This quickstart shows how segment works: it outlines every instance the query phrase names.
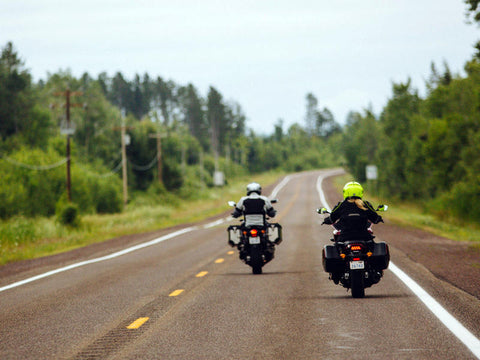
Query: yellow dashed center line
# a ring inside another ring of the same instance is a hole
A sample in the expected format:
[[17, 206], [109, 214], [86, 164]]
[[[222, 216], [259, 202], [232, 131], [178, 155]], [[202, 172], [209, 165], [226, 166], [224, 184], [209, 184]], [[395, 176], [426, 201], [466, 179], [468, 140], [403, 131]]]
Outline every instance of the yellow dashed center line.
[[179, 295], [185, 290], [183, 289], [178, 289], [169, 294], [170, 297], [174, 297]]
[[199, 273], [195, 276], [198, 277], [202, 277], [208, 274], [208, 271], [203, 271]]
[[222, 258], [218, 258], [220, 259], [215, 260], [215, 263], [219, 264], [224, 262], [224, 259]]
[[136, 329], [140, 328], [143, 324], [149, 320], [149, 317], [141, 317], [136, 320], [128, 326], [127, 325], [127, 329]]
[[233, 255], [234, 253], [234, 251], [228, 251], [227, 254], [229, 255]]

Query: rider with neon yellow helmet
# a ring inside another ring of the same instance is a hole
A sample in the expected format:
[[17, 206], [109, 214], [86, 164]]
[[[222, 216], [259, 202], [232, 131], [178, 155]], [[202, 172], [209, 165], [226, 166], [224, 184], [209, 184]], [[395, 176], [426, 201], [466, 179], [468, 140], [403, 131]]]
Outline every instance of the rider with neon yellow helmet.
[[354, 240], [371, 240], [372, 236], [368, 230], [369, 226], [369, 222], [376, 224], [383, 221], [382, 217], [377, 213], [371, 204], [367, 201], [362, 199], [364, 191], [360, 183], [353, 181], [344, 185], [343, 192], [344, 201], [337, 204], [328, 217], [324, 219], [324, 223], [333, 225], [339, 232], [339, 241]]

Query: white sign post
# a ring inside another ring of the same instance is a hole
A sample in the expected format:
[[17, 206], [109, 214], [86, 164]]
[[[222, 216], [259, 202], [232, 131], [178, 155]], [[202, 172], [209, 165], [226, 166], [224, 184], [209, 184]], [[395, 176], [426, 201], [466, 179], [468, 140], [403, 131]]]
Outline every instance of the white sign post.
[[378, 176], [378, 170], [376, 165], [367, 165], [366, 168], [366, 179], [369, 180], [377, 180]]

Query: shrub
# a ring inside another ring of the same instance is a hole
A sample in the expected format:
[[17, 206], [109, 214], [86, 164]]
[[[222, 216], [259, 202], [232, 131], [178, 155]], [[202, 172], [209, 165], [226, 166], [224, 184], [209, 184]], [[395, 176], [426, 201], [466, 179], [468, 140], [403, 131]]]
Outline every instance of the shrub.
[[99, 186], [96, 192], [95, 200], [95, 208], [98, 213], [114, 213], [121, 212], [122, 208], [122, 201], [119, 195], [119, 191], [115, 187], [105, 183]]
[[68, 203], [64, 204], [61, 204], [57, 209], [57, 219], [62, 225], [71, 226], [75, 227], [79, 225], [79, 212], [78, 207], [76, 204], [72, 203]]

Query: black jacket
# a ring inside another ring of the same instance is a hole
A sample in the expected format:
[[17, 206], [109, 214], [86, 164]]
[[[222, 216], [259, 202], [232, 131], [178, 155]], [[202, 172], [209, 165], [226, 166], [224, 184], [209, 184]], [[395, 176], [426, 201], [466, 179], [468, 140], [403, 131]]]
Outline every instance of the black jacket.
[[367, 201], [363, 201], [366, 210], [361, 209], [353, 202], [346, 200], [339, 202], [334, 208], [329, 216], [323, 221], [328, 224], [333, 224], [335, 228], [341, 231], [340, 238], [341, 241], [352, 240], [365, 240], [372, 239], [372, 235], [368, 232], [369, 222], [371, 222], [375, 224], [383, 221], [382, 217], [378, 215], [371, 204]]

